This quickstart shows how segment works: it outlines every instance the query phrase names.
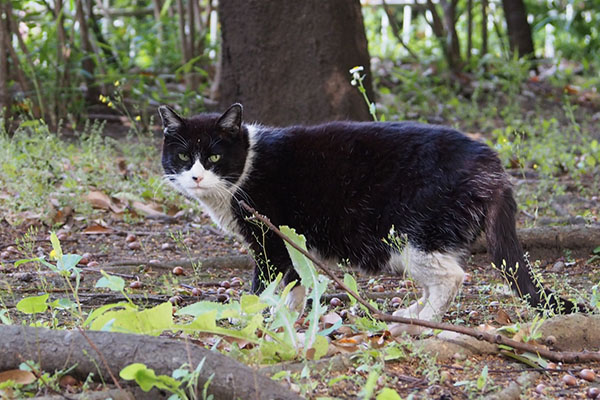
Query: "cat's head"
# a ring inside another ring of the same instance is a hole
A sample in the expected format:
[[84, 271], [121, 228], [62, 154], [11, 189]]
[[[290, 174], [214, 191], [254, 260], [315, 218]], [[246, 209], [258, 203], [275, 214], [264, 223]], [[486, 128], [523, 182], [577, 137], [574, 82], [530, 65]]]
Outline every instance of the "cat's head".
[[238, 181], [243, 172], [249, 148], [248, 129], [242, 125], [242, 105], [235, 103], [223, 115], [215, 114], [202, 114], [188, 118], [181, 117], [174, 110], [167, 106], [161, 106], [158, 110], [162, 120], [164, 136], [162, 163], [166, 179], [176, 188], [187, 196], [200, 199], [218, 196], [223, 197], [224, 193], [230, 191], [230, 187]]

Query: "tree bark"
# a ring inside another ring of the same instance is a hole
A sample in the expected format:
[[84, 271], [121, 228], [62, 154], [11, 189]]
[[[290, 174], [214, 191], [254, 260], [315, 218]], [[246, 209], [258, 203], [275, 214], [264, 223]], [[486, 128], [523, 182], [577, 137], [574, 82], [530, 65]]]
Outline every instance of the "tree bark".
[[509, 40], [511, 51], [516, 51], [520, 58], [534, 53], [534, 48], [531, 30], [529, 23], [527, 21], [527, 13], [523, 0], [502, 0], [504, 12], [506, 18]]
[[[201, 396], [205, 382], [210, 381], [208, 385], [208, 394], [212, 394], [215, 399], [281, 399], [300, 400], [299, 396], [266, 376], [220, 353], [191, 344], [158, 337], [86, 330], [85, 334], [106, 359], [108, 367], [116, 377], [120, 370], [131, 363], [142, 363], [155, 371], [156, 375], [170, 375], [176, 369], [189, 362], [195, 367], [204, 359], [204, 365], [200, 371], [197, 396]], [[0, 355], [0, 370], [16, 369], [23, 360], [32, 360], [39, 362], [43, 371], [57, 371], [67, 367], [76, 366], [70, 373], [79, 378], [85, 378], [91, 372], [96, 373], [95, 377], [109, 377], [109, 371], [99, 357], [97, 352], [80, 332], [29, 327], [18, 325], [10, 326], [0, 325]], [[146, 398], [155, 398], [150, 392]]]
[[0, 127], [0, 131], [5, 129], [8, 130], [8, 120], [10, 108], [10, 96], [8, 86], [8, 52], [6, 36], [10, 34], [6, 28], [8, 22], [4, 4], [0, 3], [0, 119], [2, 120], [2, 124]]
[[82, 68], [86, 73], [85, 79], [87, 88], [86, 100], [90, 103], [97, 103], [100, 92], [99, 91], [94, 78], [95, 63], [93, 59], [94, 53], [89, 36], [89, 31], [83, 3], [84, 0], [76, 0], [76, 17], [79, 24], [81, 47], [84, 55], [82, 61]]
[[488, 41], [487, 18], [488, 20], [487, 12], [488, 0], [481, 0], [481, 13], [482, 17], [481, 34], [482, 41], [481, 54], [482, 58], [488, 51]]
[[365, 84], [369, 98], [374, 99], [371, 85], [370, 62], [359, 0], [333, 0], [324, 2], [319, 0], [289, 1], [234, 0], [223, 0], [218, 3], [222, 29], [222, 67], [218, 102], [223, 109], [235, 101], [245, 104], [246, 120], [277, 125], [317, 123], [328, 120], [371, 120], [368, 108], [357, 89], [350, 85], [351, 77], [348, 71], [355, 66], [363, 65], [366, 76]]

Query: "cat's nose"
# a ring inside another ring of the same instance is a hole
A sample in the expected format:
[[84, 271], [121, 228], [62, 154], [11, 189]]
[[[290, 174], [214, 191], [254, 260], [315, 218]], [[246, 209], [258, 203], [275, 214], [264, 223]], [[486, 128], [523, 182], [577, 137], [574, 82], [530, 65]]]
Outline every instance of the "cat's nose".
[[203, 177], [199, 176], [192, 176], [192, 179], [197, 183], [201, 182], [203, 179]]

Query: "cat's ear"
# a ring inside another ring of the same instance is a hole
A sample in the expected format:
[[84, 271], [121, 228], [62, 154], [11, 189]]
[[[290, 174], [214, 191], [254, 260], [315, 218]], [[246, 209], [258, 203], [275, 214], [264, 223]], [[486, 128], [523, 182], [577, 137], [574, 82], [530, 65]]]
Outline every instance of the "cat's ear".
[[158, 111], [162, 120], [164, 134], [166, 135], [170, 133], [175, 133], [178, 129], [183, 123], [183, 118], [178, 115], [173, 109], [165, 105], [163, 105], [158, 108]]
[[243, 108], [241, 104], [235, 103], [226, 111], [222, 115], [217, 122], [217, 128], [234, 135], [238, 134], [241, 130]]

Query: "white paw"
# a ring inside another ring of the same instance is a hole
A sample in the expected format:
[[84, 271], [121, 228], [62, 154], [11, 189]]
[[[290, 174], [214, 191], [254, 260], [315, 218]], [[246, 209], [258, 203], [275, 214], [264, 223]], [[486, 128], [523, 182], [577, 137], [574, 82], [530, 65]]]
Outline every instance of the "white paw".
[[304, 286], [298, 285], [291, 290], [285, 300], [286, 305], [290, 310], [299, 312], [299, 317], [303, 313], [305, 306], [305, 297], [306, 291]]

